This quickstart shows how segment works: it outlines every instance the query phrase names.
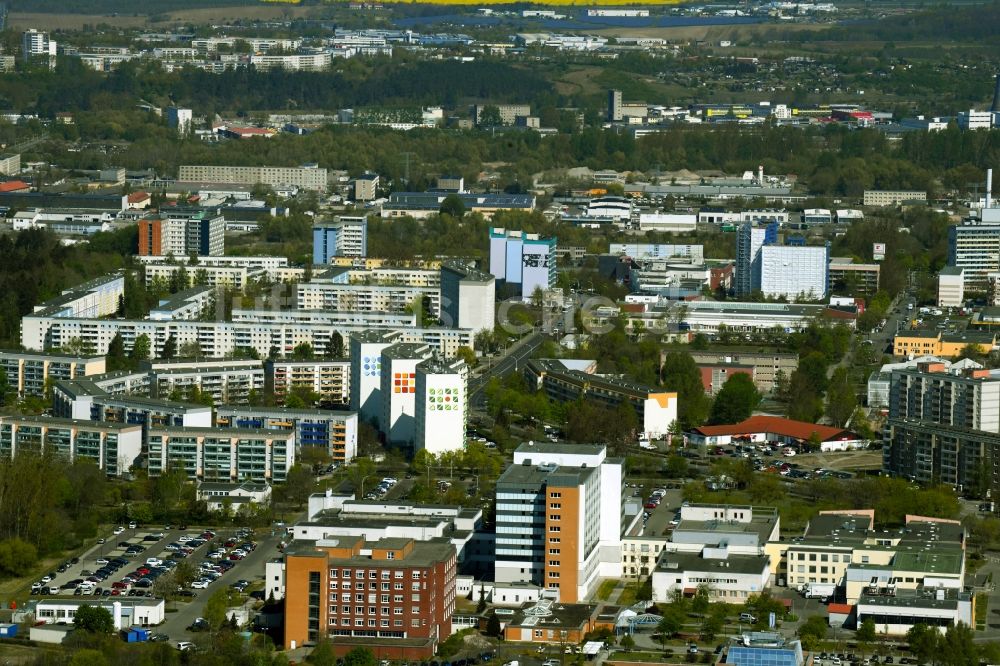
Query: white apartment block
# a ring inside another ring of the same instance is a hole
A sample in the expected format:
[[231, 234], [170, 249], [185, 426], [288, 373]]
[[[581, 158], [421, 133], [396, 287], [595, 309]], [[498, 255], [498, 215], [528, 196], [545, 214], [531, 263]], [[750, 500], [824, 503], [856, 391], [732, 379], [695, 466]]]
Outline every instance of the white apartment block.
[[211, 396], [216, 404], [245, 404], [249, 399], [251, 392], [261, 393], [265, 386], [265, 375], [262, 362], [258, 360], [223, 359], [219, 361], [193, 361], [189, 360], [167, 361], [155, 361], [151, 364], [150, 377], [150, 393], [153, 398], [185, 400], [194, 389]]
[[288, 71], [323, 71], [329, 68], [332, 58], [330, 52], [317, 52], [315, 53], [291, 54], [283, 55], [255, 54], [250, 57], [250, 63], [260, 70], [281, 69]]
[[56, 353], [37, 353], [8, 350], [0, 350], [0, 368], [4, 372], [8, 386], [20, 396], [45, 396], [47, 384], [51, 382], [88, 377], [103, 374], [106, 370], [105, 356], [79, 357]]
[[[75, 318], [80, 317], [105, 317], [117, 313], [120, 300], [124, 295], [124, 276], [118, 272], [94, 279], [75, 287], [63, 291], [61, 295], [35, 307], [31, 315], [43, 317]], [[33, 349], [44, 349], [42, 345]]]
[[302, 310], [367, 311], [398, 313], [403, 312], [412, 307], [417, 299], [428, 299], [431, 314], [436, 317], [440, 315], [440, 283], [437, 271], [427, 271], [435, 276], [432, 285], [405, 284], [388, 278], [383, 279], [373, 276], [370, 283], [365, 282], [347, 283], [339, 281], [325, 281], [321, 278], [307, 283], [296, 284], [297, 307]]
[[189, 135], [193, 129], [193, 114], [191, 109], [170, 106], [167, 110], [167, 120], [168, 126], [176, 130], [179, 135], [184, 136]]
[[938, 294], [937, 305], [940, 307], [949, 307], [956, 308], [964, 306], [964, 270], [959, 267], [943, 267], [939, 273], [938, 286]]
[[968, 219], [957, 225], [948, 226], [948, 266], [963, 269], [964, 290], [986, 291], [988, 287], [988, 274], [1000, 271], [1000, 209], [982, 209], [980, 220]]
[[820, 300], [826, 297], [828, 290], [829, 266], [829, 248], [825, 246], [792, 246], [764, 245], [760, 250], [761, 280], [760, 289], [766, 297], [784, 297], [790, 300]]
[[968, 110], [960, 112], [956, 115], [956, 120], [959, 128], [963, 130], [990, 130], [993, 126], [993, 113], [989, 111]]
[[187, 165], [180, 165], [179, 170], [178, 181], [187, 182], [232, 183], [252, 185], [262, 184], [274, 187], [282, 185], [293, 185], [304, 189], [325, 191], [327, 187], [327, 169], [312, 167], [273, 167]]
[[[352, 366], [351, 361], [346, 359], [333, 360], [268, 360], [265, 365], [265, 386], [277, 399], [282, 399], [296, 389], [303, 389], [319, 395], [322, 400], [340, 405], [350, 404]], [[345, 348], [350, 344], [350, 340], [344, 339]]]
[[432, 359], [416, 365], [415, 431], [414, 450], [424, 449], [436, 455], [446, 452], [463, 450], [466, 443], [466, 432], [468, 421], [468, 395], [467, 391], [468, 367], [463, 360], [442, 361], [437, 359]]
[[418, 365], [432, 356], [430, 346], [423, 344], [398, 343], [384, 349], [381, 356], [381, 380], [382, 414], [379, 427], [388, 444], [407, 446], [414, 444], [416, 432], [415, 422], [417, 383], [416, 374]]
[[[287, 257], [269, 256], [254, 256], [223, 255], [219, 256], [198, 256], [195, 263], [187, 265], [189, 269], [193, 269], [217, 266], [236, 266], [251, 269], [263, 269], [269, 272], [288, 267], [288, 261]], [[145, 265], [169, 263], [167, 258], [163, 256], [137, 256], [137, 261]]]
[[[369, 326], [303, 322], [262, 322], [254, 320], [224, 322], [88, 319], [31, 315], [22, 318], [22, 345], [27, 349], [45, 350], [60, 347], [77, 337], [90, 345], [94, 354], [105, 354], [116, 334], [121, 333], [128, 352], [139, 335], [148, 335], [154, 356], [161, 355], [167, 340], [172, 336], [179, 347], [189, 343], [199, 345], [202, 355], [209, 358], [225, 358], [252, 349], [261, 357], [267, 357], [276, 349], [279, 355], [290, 355], [298, 344], [307, 343], [315, 349], [328, 349], [332, 336], [337, 332], [343, 337], [369, 330]], [[472, 347], [473, 333], [468, 329], [406, 327], [399, 330], [401, 342], [426, 343], [446, 358], [454, 357], [461, 346]]]
[[492, 275], [454, 263], [448, 263], [442, 269], [440, 275], [440, 284], [441, 318], [447, 326], [472, 330], [474, 335], [482, 330], [491, 331], [495, 328], [495, 279]]
[[43, 57], [50, 68], [54, 67], [57, 53], [57, 42], [51, 39], [49, 33], [36, 30], [37, 29], [29, 29], [22, 34], [22, 57], [25, 62], [30, 62], [37, 58], [42, 59]]
[[0, 457], [11, 458], [21, 453], [41, 454], [47, 452], [64, 457], [71, 462], [80, 459], [92, 460], [107, 476], [120, 476], [128, 472], [142, 452], [143, 438], [142, 426], [135, 424], [113, 423], [96, 423], [91, 421], [43, 416], [0, 416]]
[[374, 424], [376, 428], [381, 429], [381, 420], [383, 415], [382, 372], [382, 354], [386, 349], [400, 340], [400, 333], [393, 331], [363, 331], [351, 335], [349, 348], [351, 375], [350, 409], [358, 413], [361, 420]]
[[195, 38], [190, 43], [192, 48], [200, 52], [216, 52], [220, 46], [231, 48], [238, 42], [246, 42], [254, 52], [265, 52], [279, 48], [286, 51], [294, 51], [301, 47], [301, 40], [297, 39], [269, 38], [242, 36], [236, 37], [221, 36], [217, 37]]
[[290, 430], [237, 429], [167, 427], [150, 429], [148, 436], [148, 472], [151, 477], [159, 476], [168, 470], [183, 469], [190, 479], [213, 481], [256, 481], [283, 482], [295, 461], [296, 433]]
[[927, 202], [927, 193], [924, 191], [891, 191], [865, 190], [863, 196], [863, 205], [873, 207], [896, 206], [908, 201], [916, 201]]

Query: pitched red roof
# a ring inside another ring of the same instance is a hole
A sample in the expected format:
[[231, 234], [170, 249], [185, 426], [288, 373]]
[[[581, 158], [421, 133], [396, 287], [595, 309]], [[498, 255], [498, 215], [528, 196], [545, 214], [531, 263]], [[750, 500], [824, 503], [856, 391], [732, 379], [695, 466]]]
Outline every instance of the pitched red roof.
[[855, 438], [854, 434], [845, 429], [821, 425], [772, 416], [759, 415], [751, 417], [740, 423], [727, 425], [704, 426], [694, 429], [701, 434], [707, 436], [739, 435], [753, 433], [767, 433], [804, 440], [808, 440], [815, 432], [822, 442], [846, 437]]
[[854, 607], [850, 604], [832, 603], [828, 603], [828, 614], [839, 614], [850, 615]]
[[137, 203], [145, 200], [150, 198], [149, 194], [143, 191], [139, 191], [128, 194], [128, 203]]
[[0, 183], [0, 192], [10, 192], [31, 188], [28, 184], [20, 180], [13, 180]]

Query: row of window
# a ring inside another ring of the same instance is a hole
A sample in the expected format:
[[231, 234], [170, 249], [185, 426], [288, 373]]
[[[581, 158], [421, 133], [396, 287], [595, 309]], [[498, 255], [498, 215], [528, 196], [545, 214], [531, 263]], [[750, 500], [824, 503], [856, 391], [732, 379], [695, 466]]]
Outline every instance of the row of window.
[[[367, 606], [367, 613], [365, 613], [366, 606], [353, 606], [353, 614], [358, 615], [403, 615], [404, 607], [395, 607], [391, 608], [386, 606], [381, 607], [380, 612], [376, 612], [379, 608], [374, 606]], [[352, 614], [352, 607], [348, 605], [342, 605], [339, 613], [346, 614]], [[411, 606], [411, 614], [419, 614], [422, 609], [418, 606]], [[337, 614], [337, 606], [330, 605], [330, 614]]]
[[[376, 594], [355, 594], [354, 602], [361, 603], [365, 602], [370, 603], [375, 603]], [[344, 602], [351, 602], [351, 593], [342, 593], [339, 599]], [[404, 595], [393, 595], [393, 603], [404, 603]], [[380, 603], [389, 603], [389, 595], [381, 595]], [[413, 594], [411, 600], [415, 602], [420, 601], [420, 594]], [[337, 595], [335, 594], [330, 595], [331, 601], [336, 601]]]
[[[349, 580], [339, 584], [339, 581], [330, 581], [330, 590], [351, 590], [351, 585]], [[364, 582], [356, 582], [353, 588], [357, 591], [364, 591], [366, 587]], [[404, 590], [404, 583], [400, 582], [391, 583], [393, 589], [399, 591]], [[421, 582], [411, 582], [411, 589], [415, 591], [421, 589]], [[383, 582], [380, 584], [382, 591], [388, 591], [390, 588], [390, 582]], [[373, 591], [377, 589], [378, 583], [372, 582], [368, 584], [367, 589]], [[422, 584], [426, 587], [426, 583]]]
[[[364, 579], [366, 576], [366, 571], [363, 569], [354, 570], [347, 568], [341, 570], [335, 569], [330, 569], [330, 578], [333, 579], [341, 577], [348, 579], [352, 577], [352, 572], [355, 579]], [[380, 578], [387, 581], [390, 577], [390, 571], [383, 569], [374, 569], [367, 571], [367, 578], [371, 580], [376, 580]], [[427, 571], [412, 570], [411, 575], [412, 579], [427, 578]], [[391, 572], [391, 578], [400, 579], [405, 577], [405, 572], [401, 570], [396, 570]], [[390, 551], [386, 554], [388, 559], [393, 559], [394, 552]]]
[[[378, 626], [383, 627], [390, 627], [389, 620], [385, 619], [378, 620], [372, 619], [354, 618], [354, 626], [363, 627], [363, 626], [374, 627]], [[339, 626], [351, 626], [351, 622], [350, 618], [340, 618]], [[421, 619], [413, 619], [411, 622], [411, 627], [421, 627]], [[391, 626], [400, 627], [404, 626], [403, 620], [396, 619]], [[337, 618], [330, 618], [329, 623], [332, 627], [338, 625]]]

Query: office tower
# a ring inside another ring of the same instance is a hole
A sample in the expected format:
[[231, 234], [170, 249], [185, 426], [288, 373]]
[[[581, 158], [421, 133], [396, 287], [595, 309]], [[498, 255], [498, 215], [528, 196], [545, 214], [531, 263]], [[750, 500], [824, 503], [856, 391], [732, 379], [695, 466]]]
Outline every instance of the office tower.
[[499, 583], [524, 582], [540, 585], [551, 591], [556, 591], [560, 602], [575, 603], [587, 598], [600, 577], [621, 576], [620, 546], [623, 521], [623, 460], [608, 458], [603, 445], [573, 445], [527, 442], [515, 450], [513, 462], [497, 481], [495, 581]]

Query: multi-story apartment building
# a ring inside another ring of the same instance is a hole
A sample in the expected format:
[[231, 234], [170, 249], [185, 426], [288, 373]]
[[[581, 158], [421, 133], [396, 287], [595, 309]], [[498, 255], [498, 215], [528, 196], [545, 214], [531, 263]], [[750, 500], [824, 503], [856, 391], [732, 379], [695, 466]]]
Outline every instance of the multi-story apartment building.
[[150, 395], [155, 398], [187, 397], [195, 387], [202, 393], [210, 395], [215, 403], [246, 404], [252, 392], [261, 393], [265, 387], [265, 373], [262, 361], [249, 359], [225, 359], [205, 361], [195, 361], [187, 359], [165, 361], [160, 360], [150, 363]]
[[353, 196], [356, 201], [371, 201], [376, 198], [380, 181], [379, 175], [371, 172], [366, 172], [353, 180]]
[[321, 52], [277, 55], [265, 54], [255, 54], [250, 56], [250, 61], [258, 70], [281, 69], [285, 71], [323, 71], [329, 68], [332, 57], [331, 52]]
[[91, 421], [41, 416], [0, 416], [0, 457], [11, 458], [21, 453], [28, 452], [38, 454], [49, 452], [63, 456], [72, 461], [79, 459], [92, 460], [107, 476], [120, 476], [128, 472], [142, 452], [143, 439], [141, 426], [121, 423], [95, 423]]
[[340, 216], [329, 222], [318, 222], [313, 227], [313, 257], [312, 264], [317, 265], [328, 265], [333, 257], [365, 257], [367, 253], [367, 218], [363, 216]]
[[307, 282], [296, 284], [296, 295], [298, 310], [369, 311], [396, 313], [411, 311], [416, 301], [426, 299], [429, 312], [435, 317], [440, 316], [440, 272], [431, 270], [382, 268], [369, 271], [358, 271], [341, 268], [332, 268]]
[[496, 487], [496, 545], [495, 578], [497, 583], [525, 582], [542, 586], [558, 596], [558, 601], [575, 604], [590, 594], [599, 577], [621, 576], [621, 541], [626, 525], [623, 498], [623, 467], [621, 459], [608, 459], [604, 445], [569, 445], [529, 442], [518, 447], [514, 454], [513, 463], [498, 479]]
[[543, 238], [538, 235], [500, 228], [491, 228], [489, 233], [490, 237], [490, 272], [497, 280], [509, 285], [525, 298], [531, 297], [537, 289], [545, 291], [555, 286], [556, 278], [557, 240], [553, 237]]
[[759, 226], [751, 222], [746, 222], [739, 227], [737, 233], [736, 259], [735, 268], [735, 291], [738, 296], [744, 296], [761, 289], [761, 247], [777, 243], [777, 237], [778, 225], [775, 221]]
[[491, 275], [454, 262], [449, 262], [442, 267], [440, 281], [441, 317], [445, 324], [453, 327], [472, 330], [474, 335], [480, 331], [492, 331], [495, 326], [495, 278]]
[[760, 248], [760, 289], [764, 296], [774, 298], [785, 298], [791, 300], [824, 300], [828, 292], [829, 266], [829, 246], [797, 246], [765, 245]]
[[[781, 376], [787, 381], [798, 366], [798, 354], [783, 352], [759, 352], [736, 349], [725, 349], [714, 346], [708, 350], [691, 350], [690, 353], [696, 364], [703, 368], [724, 368], [729, 366], [750, 368], [752, 378], [759, 391], [764, 394], [770, 394], [774, 389], [776, 380]], [[665, 356], [666, 352], [660, 355]]]
[[224, 166], [180, 165], [178, 181], [189, 182], [224, 183], [253, 185], [261, 184], [273, 187], [284, 185], [289, 185], [311, 190], [326, 191], [328, 174], [326, 169], [314, 167], [282, 167]]
[[677, 419], [677, 393], [658, 390], [652, 387], [625, 380], [618, 377], [592, 374], [593, 362], [589, 362], [588, 371], [577, 369], [581, 362], [567, 362], [556, 359], [530, 359], [526, 365], [524, 372], [528, 385], [544, 390], [550, 399], [560, 402], [573, 402], [581, 398], [594, 402], [610, 409], [614, 409], [624, 402], [632, 406], [636, 412], [642, 432], [652, 437], [661, 437], [667, 434], [672, 424]]
[[225, 428], [150, 427], [147, 439], [147, 460], [149, 477], [157, 477], [169, 470], [183, 469], [190, 479], [231, 482], [241, 481], [268, 482], [283, 482], [295, 461], [296, 453], [296, 435], [292, 430]]
[[477, 125], [481, 124], [483, 113], [489, 109], [494, 108], [497, 110], [501, 124], [506, 125], [514, 125], [519, 116], [526, 117], [531, 115], [530, 105], [524, 104], [503, 104], [499, 105], [476, 105], [474, 111], [475, 121]]
[[111, 396], [91, 380], [59, 381], [53, 389], [53, 414], [59, 417], [107, 423], [137, 424], [142, 426], [144, 434], [151, 428], [165, 426], [208, 427], [212, 426], [212, 409], [208, 406], [134, 396]]
[[943, 363], [926, 362], [913, 367], [898, 368], [892, 371], [889, 401], [889, 418], [924, 421], [941, 425], [998, 433], [1000, 429], [1000, 372], [979, 368], [946, 368]]
[[344, 463], [350, 462], [357, 453], [358, 435], [358, 418], [356, 413], [326, 410], [278, 408], [244, 407], [227, 405], [218, 407], [216, 411], [215, 426], [222, 428], [255, 429], [292, 431], [295, 435], [295, 444], [299, 447], [317, 447], [326, 451], [333, 461]]
[[350, 409], [358, 413], [360, 418], [380, 429], [383, 414], [382, 373], [382, 354], [386, 348], [400, 341], [400, 333], [391, 331], [365, 331], [351, 335], [350, 344], [351, 380]]
[[863, 205], [871, 207], [898, 206], [905, 202], [912, 201], [927, 202], [927, 193], [924, 191], [891, 191], [865, 190], [863, 194]]
[[192, 255], [216, 256], [224, 253], [225, 218], [211, 211], [194, 211], [186, 210], [174, 212], [162, 211], [168, 216], [161, 218], [147, 218], [139, 220], [138, 225], [139, 232], [138, 255], [186, 257]]
[[25, 352], [10, 350], [0, 350], [0, 367], [3, 371], [8, 387], [20, 396], [44, 396], [51, 382], [95, 376], [103, 373], [106, 369], [105, 357], [101, 356], [82, 357], [56, 353]]
[[[950, 266], [945, 266], [939, 272], [937, 302], [938, 307], [959, 308], [963, 306], [965, 302], [964, 295], [964, 269], [959, 267]], [[989, 279], [989, 273], [986, 278]]]
[[397, 343], [384, 349], [381, 358], [381, 387], [382, 415], [380, 419], [380, 429], [388, 444], [412, 446], [416, 435], [417, 369], [418, 365], [431, 357], [432, 353], [429, 346], [422, 344]]
[[416, 368], [415, 424], [414, 451], [423, 449], [434, 454], [463, 450], [465, 446], [468, 418], [468, 394], [467, 389], [468, 367], [462, 359], [447, 361], [435, 358], [419, 363]]
[[181, 136], [187, 136], [193, 131], [193, 114], [191, 109], [171, 106], [167, 110], [167, 120], [168, 126], [172, 128]]
[[282, 399], [295, 389], [303, 389], [316, 394], [324, 401], [338, 405], [346, 405], [350, 404], [352, 366], [351, 361], [346, 359], [332, 360], [270, 360], [265, 363], [265, 388], [278, 399]]
[[948, 266], [961, 269], [965, 291], [986, 292], [988, 287], [988, 274], [1000, 271], [1000, 208], [982, 209], [980, 219], [968, 219], [959, 224], [948, 227]]
[[285, 647], [313, 644], [326, 637], [341, 655], [360, 645], [370, 648], [378, 658], [429, 659], [436, 653], [438, 644], [450, 635], [456, 595], [456, 554], [454, 546], [446, 540], [418, 542], [410, 539], [385, 538], [372, 543], [356, 536], [320, 540], [309, 546], [292, 545], [286, 552], [284, 560], [285, 604]]
[[29, 63], [37, 60], [47, 65], [50, 69], [54, 68], [57, 51], [57, 42], [51, 39], [48, 32], [39, 31], [35, 29], [30, 29], [22, 33], [22, 57], [24, 62]]
[[830, 293], [854, 295], [873, 295], [878, 291], [880, 276], [880, 264], [857, 264], [849, 257], [831, 257], [828, 272], [828, 284]]

